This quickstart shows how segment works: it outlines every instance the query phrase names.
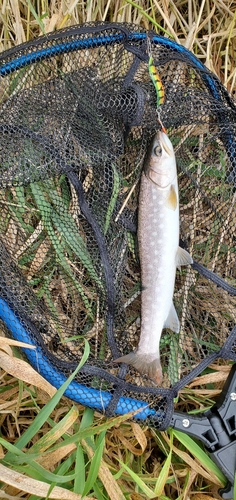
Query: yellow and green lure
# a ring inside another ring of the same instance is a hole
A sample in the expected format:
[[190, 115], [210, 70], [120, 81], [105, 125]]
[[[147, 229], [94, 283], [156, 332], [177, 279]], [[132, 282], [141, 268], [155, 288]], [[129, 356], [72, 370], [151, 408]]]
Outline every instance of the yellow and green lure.
[[[155, 88], [157, 97], [157, 112], [159, 115], [159, 108], [163, 103], [165, 98], [165, 94], [164, 87], [161, 80], [156, 68], [154, 64], [154, 61], [152, 56], [150, 53], [148, 66], [149, 70], [149, 74]], [[159, 122], [162, 128], [162, 132], [163, 130], [166, 134], [166, 130], [161, 121], [160, 116], [159, 117]]]
[[153, 58], [150, 54], [148, 66], [149, 68], [149, 74], [155, 88], [157, 97], [157, 110], [159, 106], [163, 104], [165, 96], [164, 88], [159, 75], [155, 66]]

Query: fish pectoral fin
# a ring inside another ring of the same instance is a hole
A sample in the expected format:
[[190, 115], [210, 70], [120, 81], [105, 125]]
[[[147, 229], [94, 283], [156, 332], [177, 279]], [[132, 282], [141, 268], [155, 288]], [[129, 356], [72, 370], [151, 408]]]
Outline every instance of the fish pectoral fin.
[[179, 268], [184, 265], [188, 265], [193, 263], [193, 260], [189, 253], [184, 249], [180, 247], [179, 247], [177, 251], [176, 258], [176, 267]]
[[174, 306], [173, 301], [167, 318], [164, 324], [165, 329], [166, 328], [170, 328], [173, 331], [177, 333], [179, 333], [180, 327], [180, 325], [176, 310]]
[[170, 188], [165, 204], [167, 207], [174, 211], [176, 210], [178, 203], [178, 199], [176, 191], [174, 186], [172, 185], [171, 184]]

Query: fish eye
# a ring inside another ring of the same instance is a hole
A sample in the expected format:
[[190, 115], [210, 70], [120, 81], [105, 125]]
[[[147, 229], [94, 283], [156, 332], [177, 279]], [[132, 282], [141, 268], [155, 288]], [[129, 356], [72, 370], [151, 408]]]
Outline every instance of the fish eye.
[[160, 157], [162, 154], [162, 148], [159, 142], [157, 146], [156, 145], [153, 151], [155, 155], [155, 156]]

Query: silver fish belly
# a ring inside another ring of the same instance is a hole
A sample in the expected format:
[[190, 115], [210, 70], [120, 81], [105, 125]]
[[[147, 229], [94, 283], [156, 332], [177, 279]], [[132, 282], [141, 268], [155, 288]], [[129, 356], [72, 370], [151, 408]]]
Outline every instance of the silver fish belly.
[[141, 179], [139, 202], [138, 238], [141, 269], [142, 292], [141, 297], [141, 331], [139, 343], [137, 349], [133, 352], [116, 360], [118, 362], [124, 362], [134, 366], [140, 373], [145, 374], [157, 384], [162, 382], [162, 370], [160, 362], [159, 344], [162, 331], [165, 326], [175, 332], [179, 332], [179, 322], [173, 301], [176, 267], [191, 263], [192, 259], [188, 253], [179, 247], [179, 207], [177, 175], [175, 157], [172, 145], [165, 132], [158, 132], [155, 137]]

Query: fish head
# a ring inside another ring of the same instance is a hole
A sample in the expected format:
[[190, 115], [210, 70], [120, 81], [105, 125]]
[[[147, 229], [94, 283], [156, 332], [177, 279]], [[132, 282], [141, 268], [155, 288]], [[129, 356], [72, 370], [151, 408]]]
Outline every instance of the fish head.
[[164, 131], [158, 131], [155, 136], [151, 145], [146, 159], [144, 168], [146, 176], [156, 185], [161, 188], [165, 188], [172, 184], [176, 176], [176, 164], [174, 150], [171, 142], [167, 135]]

